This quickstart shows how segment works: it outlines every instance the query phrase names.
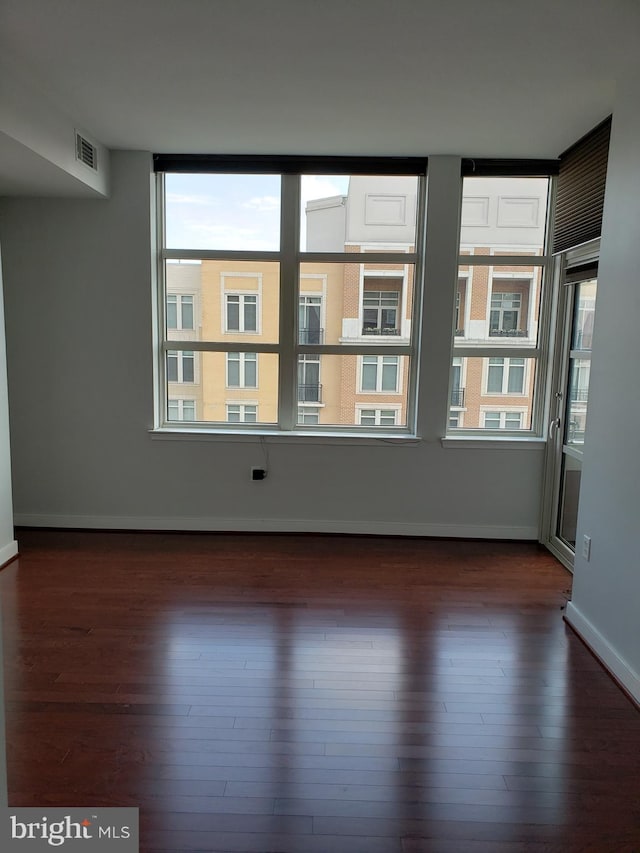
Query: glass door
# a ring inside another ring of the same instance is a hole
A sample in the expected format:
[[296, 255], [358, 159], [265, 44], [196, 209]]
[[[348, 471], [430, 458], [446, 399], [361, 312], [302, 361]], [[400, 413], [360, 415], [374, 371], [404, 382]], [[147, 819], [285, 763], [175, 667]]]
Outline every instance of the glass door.
[[576, 550], [576, 537], [583, 455], [587, 421], [592, 340], [597, 288], [597, 260], [584, 258], [584, 249], [578, 262], [569, 252], [564, 259], [558, 305], [557, 337], [555, 350], [557, 354], [554, 369], [554, 396], [552, 402], [547, 448], [547, 483], [545, 491], [546, 529], [546, 544], [567, 567], [572, 569]]

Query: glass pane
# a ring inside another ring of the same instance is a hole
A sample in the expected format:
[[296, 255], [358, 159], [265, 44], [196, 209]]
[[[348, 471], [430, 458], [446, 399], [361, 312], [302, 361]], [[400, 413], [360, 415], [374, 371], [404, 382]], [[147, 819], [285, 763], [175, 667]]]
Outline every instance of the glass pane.
[[172, 422], [179, 421], [195, 421], [195, 400], [170, 398], [167, 404], [167, 420]]
[[281, 180], [279, 175], [195, 174], [180, 174], [173, 173], [165, 175], [166, 200], [166, 247], [170, 249], [262, 251], [277, 251], [280, 247], [280, 210]]
[[181, 305], [180, 328], [187, 330], [192, 330], [194, 327], [193, 296], [183, 295], [180, 301]]
[[460, 249], [462, 253], [508, 255], [539, 255], [543, 254], [549, 182], [548, 178], [496, 177], [464, 177], [463, 190]]
[[[200, 353], [191, 351], [172, 350], [167, 352], [166, 357], [166, 370], [167, 380], [170, 385], [174, 384], [177, 386], [187, 385], [192, 386], [199, 382], [199, 373]], [[180, 394], [175, 392], [179, 389], [174, 389], [174, 393], [170, 393], [170, 398], [179, 398]]]
[[533, 397], [536, 363], [536, 359], [510, 358], [456, 357], [453, 361], [451, 371], [451, 394], [449, 404], [449, 429], [516, 429], [531, 430], [534, 402]]
[[[259, 423], [273, 423], [277, 422], [278, 392], [278, 355], [271, 353], [244, 353], [203, 352], [195, 354], [201, 358], [196, 368], [196, 414], [198, 422]], [[170, 385], [171, 396], [178, 396]]]
[[168, 329], [176, 329], [178, 321], [177, 318], [177, 295], [167, 295], [166, 310], [166, 320]]
[[230, 341], [240, 342], [250, 336], [251, 342], [277, 343], [279, 334], [279, 263], [229, 260], [203, 260], [168, 260], [165, 265], [168, 306], [175, 301], [175, 326], [167, 331], [168, 340], [196, 340], [218, 342]]
[[596, 279], [579, 283], [575, 289], [575, 300], [573, 332], [573, 337], [571, 345], [572, 349], [585, 350], [591, 350], [592, 346], [593, 327], [595, 314], [597, 284]]
[[[392, 357], [397, 363], [384, 363], [384, 356], [333, 355], [313, 355], [314, 361], [298, 364], [298, 423], [305, 423], [301, 414], [302, 410], [312, 406], [318, 425], [363, 426], [393, 426], [393, 418], [398, 426], [406, 426], [407, 410], [407, 388], [409, 376], [409, 357]], [[393, 388], [383, 388], [385, 371], [394, 378]]]
[[303, 175], [301, 179], [301, 247], [302, 251], [327, 252], [359, 251], [362, 247], [369, 251], [414, 251], [415, 240], [418, 178], [413, 176], [357, 176]]
[[581, 478], [581, 462], [567, 454], [563, 454], [560, 505], [557, 535], [575, 549], [577, 521]]
[[316, 343], [333, 344], [379, 343], [408, 344], [410, 339], [414, 284], [414, 264], [377, 264], [363, 263], [305, 263], [300, 265], [299, 298], [301, 307], [311, 298], [317, 299], [315, 306], [317, 328], [313, 326], [309, 309], [300, 309], [298, 321], [308, 323], [299, 327], [299, 343]]
[[240, 383], [240, 353], [227, 353], [227, 387], [239, 387]]
[[465, 265], [460, 267], [455, 312], [455, 345], [459, 347], [478, 343], [508, 347], [521, 346], [530, 347], [537, 344], [542, 268], [530, 266], [494, 266]]
[[590, 359], [571, 359], [570, 363], [565, 433], [565, 444], [584, 445], [588, 404], [590, 369]]

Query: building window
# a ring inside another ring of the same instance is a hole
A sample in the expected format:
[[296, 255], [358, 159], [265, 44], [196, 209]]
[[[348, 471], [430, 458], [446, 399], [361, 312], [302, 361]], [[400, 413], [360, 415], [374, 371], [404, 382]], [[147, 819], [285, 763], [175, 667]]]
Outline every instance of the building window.
[[299, 299], [299, 344], [324, 344], [323, 335], [324, 331], [322, 327], [322, 296], [315, 296], [301, 295]]
[[319, 407], [307, 406], [298, 406], [298, 424], [303, 425], [318, 425], [320, 422], [320, 411]]
[[253, 404], [227, 404], [226, 409], [228, 423], [257, 423], [257, 405]]
[[462, 424], [462, 412], [455, 410], [449, 410], [449, 416], [448, 425], [449, 429], [459, 429]]
[[399, 356], [374, 356], [366, 355], [362, 357], [360, 391], [365, 392], [377, 392], [397, 393], [399, 382]]
[[486, 411], [482, 413], [483, 415], [483, 427], [488, 430], [520, 430], [522, 427], [522, 421], [523, 413], [518, 411]]
[[169, 421], [196, 421], [196, 404], [195, 400], [183, 399], [169, 399], [167, 405]]
[[400, 330], [398, 324], [399, 300], [400, 293], [396, 290], [378, 290], [368, 289], [366, 279], [363, 297], [363, 322], [362, 335], [400, 335]]
[[522, 305], [522, 297], [520, 293], [506, 292], [493, 292], [491, 298], [490, 323], [490, 335], [496, 335], [503, 334], [508, 335], [520, 329], [520, 317]]
[[167, 330], [194, 330], [194, 299], [193, 295], [174, 294], [167, 294], [166, 303]]
[[320, 382], [320, 356], [317, 354], [308, 354], [299, 356], [298, 365], [298, 402], [322, 402], [322, 386]]
[[232, 388], [257, 388], [257, 353], [233, 352], [227, 354], [227, 387]]
[[503, 394], [522, 395], [524, 391], [525, 371], [525, 358], [490, 358], [488, 362], [486, 388], [486, 394]]
[[397, 422], [397, 415], [398, 413], [396, 409], [387, 409], [370, 408], [366, 409], [359, 409], [358, 413], [359, 417], [359, 423], [364, 426], [395, 426]]
[[258, 296], [253, 294], [238, 294], [228, 293], [225, 295], [226, 307], [226, 331], [231, 332], [258, 332]]
[[185, 351], [168, 350], [167, 355], [166, 367], [167, 371], [167, 379], [169, 382], [192, 383], [195, 381], [195, 372], [194, 368], [195, 358], [193, 351]]

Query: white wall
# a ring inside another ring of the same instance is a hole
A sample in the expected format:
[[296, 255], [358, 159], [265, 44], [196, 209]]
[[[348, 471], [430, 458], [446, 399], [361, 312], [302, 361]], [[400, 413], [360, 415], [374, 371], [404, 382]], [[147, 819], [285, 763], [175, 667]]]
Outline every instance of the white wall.
[[[91, 134], [47, 98], [40, 88], [23, 77], [17, 76], [14, 70], [2, 64], [0, 68], [0, 170], [3, 194], [18, 195], [74, 195], [90, 197], [97, 195], [107, 196], [109, 191], [109, 151]], [[97, 168], [95, 172], [75, 158], [75, 130], [82, 133], [97, 148]]]
[[[640, 426], [640, 390], [637, 379], [640, 360], [640, 163], [638, 157], [640, 133], [640, 74], [620, 88], [614, 114], [608, 169], [593, 348], [589, 406], [578, 527], [578, 541], [572, 602], [567, 611], [567, 618], [640, 702], [640, 560], [638, 544], [640, 505], [640, 458], [637, 451]], [[580, 554], [583, 535], [592, 536], [591, 560], [587, 563]]]
[[[332, 443], [311, 439], [269, 439], [269, 476], [263, 483], [250, 482], [250, 466], [265, 464], [261, 444], [254, 439], [152, 440], [152, 373], [150, 155], [120, 152], [112, 157], [112, 197], [108, 200], [5, 200], [0, 203], [0, 231], [5, 253], [5, 278], [16, 523], [29, 524], [151, 528], [339, 531], [536, 538], [542, 473], [542, 449], [482, 450], [440, 446], [439, 427], [446, 419], [448, 351], [440, 352], [432, 384], [438, 418], [427, 411], [425, 440], [415, 444], [357, 440]], [[450, 297], [434, 304], [428, 320], [433, 329], [452, 326], [452, 287]], [[439, 188], [443, 205], [459, 192], [456, 169], [448, 169], [451, 186]], [[456, 274], [455, 242], [433, 233], [433, 242], [453, 246], [449, 272], [453, 281]], [[443, 273], [444, 258], [433, 276]], [[432, 333], [425, 353], [438, 336]], [[432, 194], [430, 212], [438, 202]]]

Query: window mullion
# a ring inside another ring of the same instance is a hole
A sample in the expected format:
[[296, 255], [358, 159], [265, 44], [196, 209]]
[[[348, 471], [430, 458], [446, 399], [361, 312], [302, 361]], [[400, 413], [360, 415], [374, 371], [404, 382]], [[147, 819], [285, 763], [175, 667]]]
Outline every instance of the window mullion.
[[296, 360], [297, 302], [298, 259], [299, 245], [299, 214], [300, 178], [296, 175], [282, 175], [280, 287], [279, 339], [279, 373], [278, 418], [281, 430], [291, 430], [295, 427], [297, 410], [296, 399], [297, 366]]

